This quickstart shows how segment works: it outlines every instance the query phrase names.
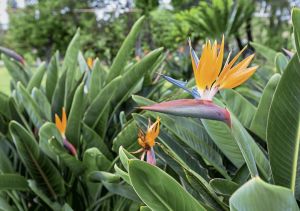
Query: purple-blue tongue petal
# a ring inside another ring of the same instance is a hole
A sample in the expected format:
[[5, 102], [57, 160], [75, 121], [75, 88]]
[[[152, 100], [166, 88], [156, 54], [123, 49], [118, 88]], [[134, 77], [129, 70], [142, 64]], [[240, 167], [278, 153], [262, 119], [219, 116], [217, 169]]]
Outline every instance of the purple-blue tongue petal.
[[199, 118], [215, 120], [222, 121], [231, 126], [230, 114], [228, 110], [219, 106], [218, 106], [211, 101], [208, 101], [196, 99], [179, 99], [181, 100], [177, 100], [159, 103], [148, 106], [139, 107], [142, 109], [157, 112], [181, 116]]

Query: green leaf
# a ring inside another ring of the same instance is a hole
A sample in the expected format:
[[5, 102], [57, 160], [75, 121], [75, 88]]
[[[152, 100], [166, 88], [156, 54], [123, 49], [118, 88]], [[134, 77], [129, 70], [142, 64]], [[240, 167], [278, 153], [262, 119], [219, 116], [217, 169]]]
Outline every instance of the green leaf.
[[297, 203], [292, 192], [288, 189], [278, 186], [268, 184], [263, 181], [258, 177], [254, 177], [235, 192], [230, 199], [230, 210], [237, 211], [263, 211], [267, 210], [278, 211], [286, 210], [297, 211], [299, 210]]
[[54, 137], [54, 138], [62, 144], [63, 144], [63, 140], [59, 131], [54, 123], [47, 122], [40, 128], [39, 133], [39, 138], [40, 138], [39, 142], [39, 146], [42, 151], [49, 157], [54, 161], [57, 161], [57, 157], [56, 153], [53, 152], [49, 145], [48, 141]]
[[76, 147], [79, 147], [81, 128], [81, 121], [83, 116], [85, 105], [85, 103], [83, 103], [85, 99], [84, 92], [84, 84], [82, 83], [76, 90], [72, 104], [71, 109], [69, 113], [68, 119], [67, 121], [66, 136], [71, 143]]
[[300, 196], [300, 165], [299, 161], [300, 127], [300, 87], [298, 83], [300, 79], [300, 73], [299, 68], [300, 64], [297, 55], [295, 55], [289, 63], [280, 80], [274, 95], [269, 114], [267, 129], [267, 140], [271, 166], [275, 184], [290, 188], [295, 194], [298, 199]]
[[154, 210], [179, 210], [183, 211], [198, 210], [205, 210], [205, 208], [197, 202], [198, 201], [194, 198], [179, 185], [173, 178], [157, 167], [151, 165], [142, 161], [136, 160], [129, 160], [129, 174], [132, 185], [139, 196], [147, 206]]
[[108, 159], [112, 160], [113, 158], [113, 156], [108, 147], [101, 137], [92, 129], [85, 124], [83, 122], [82, 131], [83, 141], [86, 146], [87, 149], [94, 147], [95, 147], [103, 153]]
[[106, 81], [107, 84], [111, 81], [121, 73], [125, 66], [128, 58], [129, 58], [131, 50], [132, 50], [134, 46], [139, 33], [142, 28], [145, 17], [143, 16], [138, 20], [136, 22], [127, 36], [117, 54], [109, 71]]
[[268, 117], [271, 104], [275, 90], [280, 80], [281, 76], [278, 74], [274, 74], [270, 79], [265, 88], [263, 92], [263, 94], [258, 105], [257, 109], [250, 127], [251, 132], [252, 131], [261, 138], [266, 141], [267, 125]]
[[3, 93], [1, 91], [0, 93], [0, 113], [6, 117], [6, 118], [11, 119], [11, 114], [9, 104], [9, 97]]
[[106, 72], [101, 65], [99, 59], [96, 59], [92, 70], [90, 84], [88, 96], [89, 97], [89, 101], [92, 102], [96, 97], [99, 92], [100, 92], [104, 85], [107, 73]]
[[64, 106], [65, 89], [66, 73], [65, 71], [60, 77], [57, 85], [54, 91], [52, 99], [52, 117], [53, 121], [54, 119], [55, 114], [61, 114], [63, 106]]
[[15, 144], [19, 155], [25, 166], [26, 166], [27, 170], [31, 176], [37, 183], [37, 185], [41, 188], [49, 195], [53, 198], [64, 195], [65, 191], [64, 185], [64, 181], [58, 171], [48, 158], [39, 149], [37, 142], [32, 135], [27, 132], [18, 122], [12, 121], [10, 124], [9, 128]]
[[115, 163], [114, 168], [115, 170], [117, 175], [121, 177], [127, 184], [131, 184], [130, 179], [128, 173], [119, 168]]
[[53, 55], [48, 66], [47, 70], [46, 87], [46, 95], [49, 101], [51, 102], [56, 85], [57, 85], [59, 68], [59, 53], [57, 50], [54, 56]]
[[231, 196], [231, 195], [241, 186], [236, 183], [232, 181], [224, 179], [219, 178], [213, 179], [209, 183], [212, 188], [213, 188], [216, 193], [223, 195]]
[[121, 76], [119, 76], [114, 79], [107, 85], [106, 85], [92, 102], [90, 106], [87, 109], [84, 115], [84, 123], [90, 127], [93, 128], [96, 126], [100, 118], [102, 113], [105, 111], [105, 107], [110, 101], [110, 100], [114, 94], [118, 86], [121, 82]]
[[119, 149], [119, 156], [122, 163], [124, 167], [127, 171], [129, 170], [128, 163], [130, 159], [136, 159], [133, 155], [128, 152], [121, 146]]
[[33, 99], [22, 84], [18, 82], [17, 87], [17, 96], [19, 100], [23, 105], [26, 111], [34, 125], [38, 128], [39, 128], [43, 125], [44, 121], [38, 105]]
[[120, 177], [119, 176], [109, 172], [101, 171], [94, 171], [89, 174], [89, 180], [91, 180], [91, 182], [100, 182], [115, 183], [120, 181]]
[[39, 110], [45, 120], [51, 121], [52, 120], [51, 115], [51, 106], [47, 98], [41, 90], [36, 88], [33, 88], [32, 93], [32, 95], [31, 93], [33, 100], [37, 103], [35, 104], [39, 105]]
[[2, 59], [6, 68], [8, 71], [10, 75], [14, 81], [14, 82], [16, 85], [19, 80], [24, 86], [28, 84], [29, 78], [27, 74], [23, 68], [17, 63], [13, 61], [10, 60], [7, 56], [3, 55], [2, 54]]
[[135, 122], [133, 121], [129, 121], [125, 126], [114, 139], [113, 142], [112, 150], [116, 152], [119, 150], [120, 146], [122, 146], [126, 149], [129, 150], [133, 150], [137, 148], [137, 140], [138, 128]]
[[[66, 71], [67, 75], [66, 76], [66, 82], [65, 87], [66, 93], [69, 93], [72, 88], [75, 81], [77, 58], [80, 47], [80, 30], [78, 29], [75, 34], [70, 43], [68, 46], [64, 60], [62, 68], [62, 70]], [[66, 98], [67, 94], [65, 97], [65, 101], [66, 99]]]
[[277, 72], [282, 74], [286, 67], [289, 61], [288, 60], [286, 57], [283, 53], [277, 53], [276, 56], [275, 60]]
[[252, 104], [245, 98], [237, 92], [231, 89], [226, 89], [228, 90], [223, 90], [221, 93], [222, 97], [224, 100], [230, 111], [235, 114], [235, 115], [238, 119], [245, 127], [249, 128], [253, 118], [253, 114], [257, 111], [254, 105]]
[[39, 197], [53, 210], [61, 210], [61, 207], [59, 203], [58, 202], [54, 202], [46, 195], [44, 193], [40, 188], [36, 182], [37, 181], [32, 180], [28, 180], [28, 183], [31, 190]]
[[259, 54], [267, 59], [267, 61], [269, 61], [273, 63], [275, 59], [276, 55], [277, 52], [274, 50], [266, 46], [259, 44], [260, 43], [251, 42], [251, 47], [252, 45]]
[[28, 186], [27, 179], [22, 176], [18, 174], [1, 174], [0, 177], [0, 190], [3, 191], [15, 190], [22, 191], [27, 191], [29, 187]]
[[76, 176], [77, 176], [83, 173], [85, 169], [85, 167], [83, 163], [77, 159], [72, 155], [70, 155], [68, 151], [64, 148], [62, 144], [58, 142], [55, 138], [53, 138], [48, 141], [49, 147], [61, 160], [75, 175]]
[[31, 93], [31, 92], [34, 87], [39, 88], [41, 84], [43, 77], [46, 71], [46, 68], [45, 63], [42, 63], [37, 69], [32, 77], [29, 82], [26, 88], [29, 93]]
[[91, 148], [89, 149], [88, 149], [84, 152], [83, 161], [84, 164], [87, 168], [86, 174], [90, 173], [90, 172], [99, 170], [100, 171], [106, 171], [110, 169], [111, 163], [97, 148]]

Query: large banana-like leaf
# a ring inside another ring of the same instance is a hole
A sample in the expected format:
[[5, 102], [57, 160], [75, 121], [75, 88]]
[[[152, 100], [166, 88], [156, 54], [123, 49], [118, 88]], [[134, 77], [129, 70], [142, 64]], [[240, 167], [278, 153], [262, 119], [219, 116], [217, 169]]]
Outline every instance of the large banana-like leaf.
[[141, 17], [133, 26], [130, 32], [127, 36], [118, 52], [117, 56], [116, 56], [110, 69], [106, 80], [106, 83], [108, 83], [120, 74], [124, 68], [128, 59], [133, 48], [140, 31], [142, 28], [145, 17]]
[[281, 76], [278, 74], [274, 74], [267, 84], [263, 92], [263, 94], [258, 105], [256, 113], [255, 112], [250, 128], [251, 132], [252, 131], [261, 138], [266, 141], [267, 123], [270, 108], [274, 93], [277, 86], [280, 80]]
[[134, 189], [145, 204], [153, 210], [179, 210], [183, 211], [198, 210], [205, 210], [205, 208], [197, 202], [198, 201], [194, 198], [179, 185], [173, 178], [157, 167], [153, 166], [142, 161], [136, 160], [129, 160], [129, 173], [130, 179]]
[[5, 66], [13, 80], [14, 84], [16, 85], [19, 80], [24, 86], [27, 85], [28, 81], [29, 81], [29, 77], [27, 73], [25, 71], [20, 65], [15, 62], [10, 60], [7, 56], [3, 55], [1, 57], [3, 61]]
[[53, 121], [54, 119], [55, 114], [59, 114], [60, 117], [61, 115], [62, 108], [64, 105], [65, 89], [66, 73], [67, 75], [66, 70], [60, 77], [57, 84], [56, 85], [53, 95], [51, 103], [52, 109], [52, 117]]
[[41, 152], [36, 141], [33, 136], [26, 131], [23, 126], [13, 120], [10, 124], [10, 132], [12, 136], [17, 149], [18, 153], [20, 157], [27, 169], [32, 178], [36, 181], [37, 185], [49, 195], [53, 198], [56, 198], [65, 194], [64, 180], [63, 179], [56, 168], [46, 156], [43, 152]]
[[72, 104], [71, 109], [69, 113], [67, 124], [66, 132], [66, 136], [71, 143], [76, 147], [79, 147], [80, 140], [81, 126], [81, 122], [83, 115], [85, 106], [84, 99], [85, 101], [84, 90], [84, 84], [82, 83], [76, 90]]
[[46, 68], [45, 63], [42, 63], [37, 69], [31, 78], [26, 88], [29, 93], [31, 92], [34, 87], [39, 88], [41, 84], [43, 78], [46, 71]]
[[47, 98], [41, 90], [36, 88], [33, 88], [31, 95], [33, 99], [36, 103], [38, 106], [39, 104], [39, 110], [45, 120], [51, 121], [52, 120], [51, 115], [51, 106]]
[[54, 56], [53, 55], [48, 66], [47, 70], [46, 87], [45, 86], [46, 91], [46, 95], [49, 101], [51, 102], [56, 85], [58, 80], [59, 64], [59, 52], [57, 51]]
[[258, 177], [255, 177], [249, 181], [240, 188], [234, 193], [230, 199], [230, 210], [235, 211], [264, 211], [268, 210], [277, 211], [287, 210], [294, 211], [298, 211], [299, 209], [296, 201], [293, 194], [289, 189], [278, 186], [272, 185], [265, 182]]
[[26, 178], [18, 174], [1, 174], [0, 177], [0, 190], [3, 191], [15, 190], [26, 191], [29, 189], [28, 184]]
[[295, 43], [297, 51], [298, 58], [300, 59], [300, 9], [298, 8], [294, 8], [292, 11], [292, 20], [294, 29], [294, 33]]
[[282, 74], [288, 63], [288, 59], [286, 57], [283, 53], [277, 53], [276, 56], [275, 60], [276, 68], [277, 72]]
[[89, 91], [88, 96], [90, 102], [91, 102], [95, 99], [97, 95], [101, 90], [103, 88], [106, 77], [106, 72], [101, 65], [99, 59], [96, 59], [94, 63], [94, 64], [91, 75]]
[[[63, 71], [67, 72], [66, 81], [65, 85], [66, 93], [69, 93], [72, 89], [75, 82], [76, 70], [77, 57], [80, 47], [80, 30], [78, 29], [75, 34], [70, 43], [68, 46], [64, 60], [62, 68]], [[67, 98], [67, 95], [65, 95], [65, 102]]]
[[254, 105], [252, 104], [245, 98], [237, 92], [233, 90], [229, 89], [227, 90], [222, 90], [221, 94], [223, 98], [231, 112], [235, 114], [235, 115], [242, 124], [247, 128], [249, 128], [253, 118], [253, 114], [257, 111]]
[[18, 81], [17, 88], [17, 97], [20, 104], [21, 102], [34, 125], [38, 128], [40, 128], [43, 124], [45, 120], [42, 115], [39, 107], [37, 103], [33, 99], [22, 84], [19, 82]]
[[269, 114], [267, 129], [267, 140], [271, 166], [275, 184], [290, 188], [299, 199], [300, 196], [300, 171], [299, 152], [300, 136], [299, 138], [300, 130], [300, 87], [298, 82], [300, 79], [300, 73], [299, 68], [300, 64], [297, 55], [295, 55], [289, 63], [280, 80], [274, 95]]

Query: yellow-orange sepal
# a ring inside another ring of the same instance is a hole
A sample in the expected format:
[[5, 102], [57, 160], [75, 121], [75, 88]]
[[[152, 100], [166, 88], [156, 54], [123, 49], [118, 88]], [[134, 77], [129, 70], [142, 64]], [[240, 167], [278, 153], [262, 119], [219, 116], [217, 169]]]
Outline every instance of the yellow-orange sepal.
[[55, 116], [55, 122], [56, 126], [60, 132], [63, 137], [65, 136], [65, 134], [67, 123], [67, 118], [66, 113], [64, 108], [62, 108], [62, 119], [60, 119], [60, 118], [56, 113]]

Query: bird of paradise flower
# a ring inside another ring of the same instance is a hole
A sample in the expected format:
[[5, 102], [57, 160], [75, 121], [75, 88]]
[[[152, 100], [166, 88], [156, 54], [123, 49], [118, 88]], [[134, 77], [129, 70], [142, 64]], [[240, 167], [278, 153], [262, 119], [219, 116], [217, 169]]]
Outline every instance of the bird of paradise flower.
[[64, 108], [62, 108], [62, 116], [61, 120], [60, 118], [56, 113], [55, 116], [55, 123], [57, 128], [60, 132], [63, 139], [63, 144], [66, 149], [74, 156], [77, 156], [77, 151], [75, 147], [67, 140], [65, 133], [67, 126], [67, 116]]
[[230, 62], [231, 51], [222, 68], [224, 53], [224, 35], [220, 46], [216, 40], [212, 45], [210, 41], [207, 41], [203, 47], [202, 54], [199, 60], [191, 45], [191, 41], [189, 39], [190, 53], [196, 83], [196, 87], [191, 90], [186, 87], [187, 82], [183, 82], [164, 75], [161, 76], [171, 83], [183, 89], [192, 95], [196, 99], [183, 99], [164, 102], [148, 106], [140, 107], [142, 109], [182, 116], [186, 116], [217, 120], [223, 121], [230, 125], [230, 114], [227, 110], [216, 105], [212, 101], [213, 98], [218, 91], [222, 89], [228, 89], [237, 87], [243, 83], [257, 70], [258, 66], [248, 67], [253, 59], [255, 54], [252, 54], [236, 64], [237, 61], [246, 48], [245, 46]]
[[155, 155], [154, 148], [153, 148], [156, 142], [155, 141], [156, 138], [158, 137], [160, 129], [160, 119], [158, 116], [156, 122], [152, 124], [150, 120], [149, 121], [146, 133], [145, 133], [140, 129], [139, 128], [138, 137], [138, 143], [141, 147], [140, 149], [134, 152], [132, 152], [133, 154], [140, 153], [142, 152], [141, 159], [142, 160], [144, 160], [146, 155], [146, 159], [147, 163], [154, 165], [156, 165], [156, 160]]

